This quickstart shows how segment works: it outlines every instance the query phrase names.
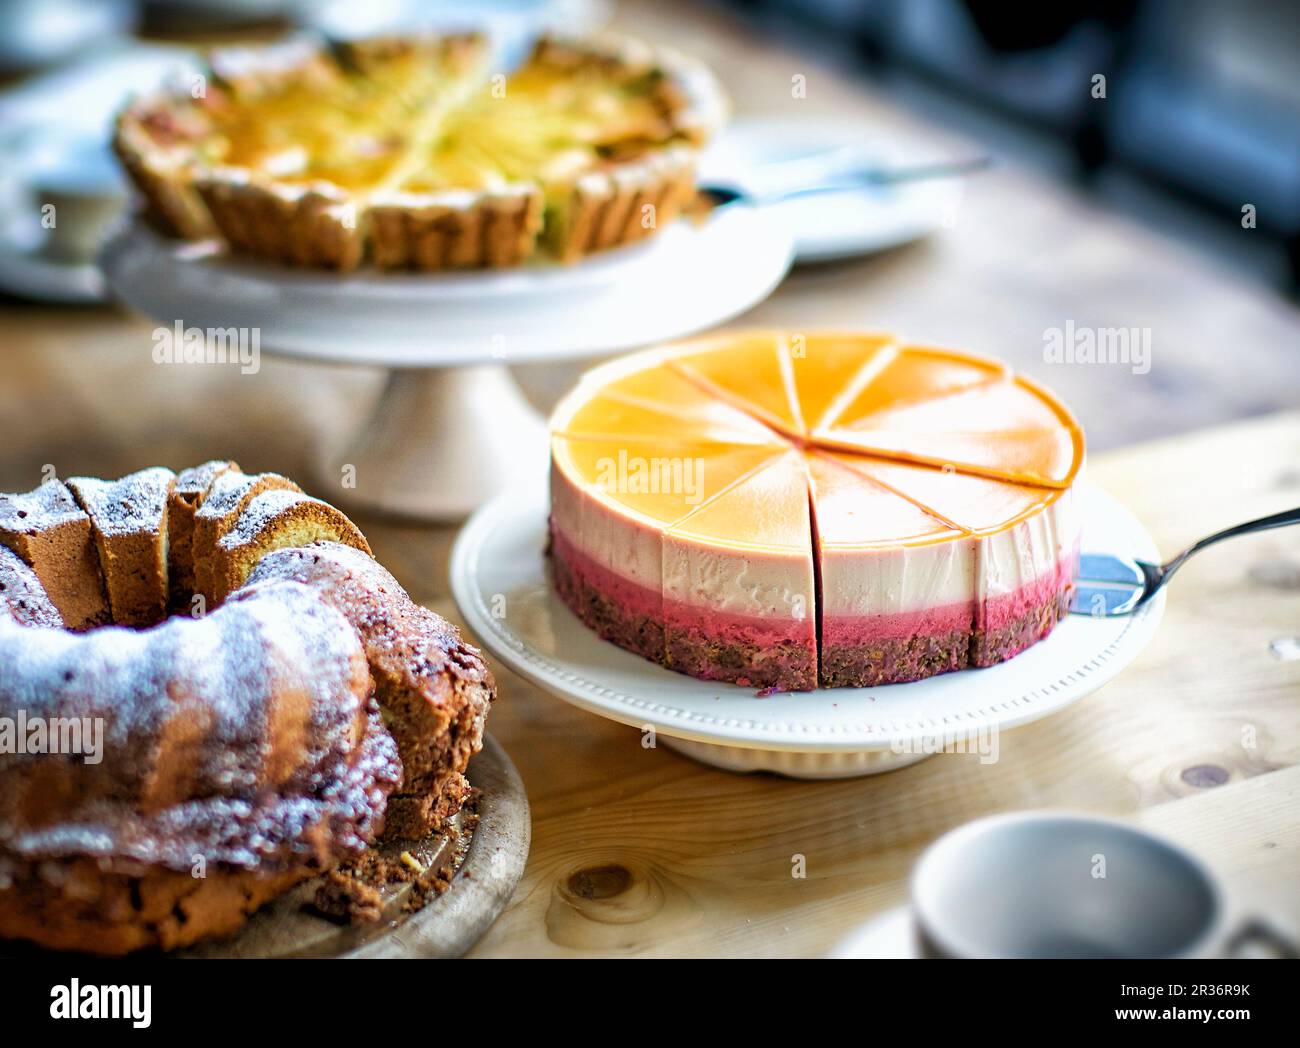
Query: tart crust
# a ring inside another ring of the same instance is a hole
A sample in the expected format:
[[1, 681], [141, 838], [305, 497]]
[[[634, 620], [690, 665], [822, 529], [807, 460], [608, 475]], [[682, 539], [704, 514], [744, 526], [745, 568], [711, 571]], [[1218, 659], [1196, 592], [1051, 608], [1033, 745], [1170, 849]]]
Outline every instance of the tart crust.
[[[484, 40], [466, 34], [411, 42], [380, 38], [328, 51], [298, 44], [212, 55], [212, 103], [180, 94], [150, 96], [127, 109], [118, 119], [113, 148], [146, 201], [146, 217], [157, 229], [185, 240], [220, 236], [234, 253], [301, 267], [350, 271], [368, 260], [379, 268], [429, 271], [452, 268], [517, 266], [541, 252], [564, 263], [649, 237], [673, 221], [694, 197], [695, 160], [701, 146], [726, 117], [726, 101], [709, 71], [675, 52], [615, 36], [540, 40], [526, 66], [535, 76], [584, 83], [609, 74], [614, 85], [637, 84], [635, 102], [654, 111], [653, 121], [629, 112], [626, 139], [611, 147], [589, 143], [552, 164], [542, 148], [538, 171], [525, 178], [485, 169], [480, 185], [407, 188], [402, 176], [422, 172], [422, 153], [457, 109], [490, 88]], [[374, 186], [350, 187], [327, 180], [294, 180], [257, 165], [205, 161], [203, 144], [218, 132], [210, 111], [264, 96], [280, 86], [326, 85], [348, 74], [371, 78], [382, 87], [385, 62], [414, 55], [417, 61], [450, 61], [454, 68], [445, 90], [424, 100], [395, 173]], [[567, 120], [568, 115], [544, 99], [542, 112]], [[571, 118], [576, 122], [598, 120], [582, 109]], [[491, 150], [475, 162], [491, 166]]]

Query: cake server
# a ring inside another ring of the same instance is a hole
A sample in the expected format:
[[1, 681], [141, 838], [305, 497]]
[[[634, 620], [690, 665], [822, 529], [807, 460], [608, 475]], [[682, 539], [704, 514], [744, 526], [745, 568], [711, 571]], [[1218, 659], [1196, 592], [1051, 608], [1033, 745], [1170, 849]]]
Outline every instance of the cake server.
[[1108, 554], [1085, 553], [1081, 555], [1077, 586], [1070, 609], [1072, 613], [1099, 616], [1125, 615], [1134, 612], [1165, 586], [1173, 575], [1192, 555], [1222, 540], [1241, 535], [1300, 523], [1300, 506], [1228, 528], [1201, 539], [1162, 565]]

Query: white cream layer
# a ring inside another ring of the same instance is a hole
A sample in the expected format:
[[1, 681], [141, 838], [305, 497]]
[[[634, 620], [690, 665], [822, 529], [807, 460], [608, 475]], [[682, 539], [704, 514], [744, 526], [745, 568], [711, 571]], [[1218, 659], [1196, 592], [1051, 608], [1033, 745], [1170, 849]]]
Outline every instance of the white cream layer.
[[[1078, 547], [1079, 525], [1075, 493], [1071, 490], [1019, 524], [987, 536], [962, 536], [928, 544], [887, 548], [824, 546], [821, 551], [822, 615], [852, 617], [917, 611], [961, 603], [975, 603], [1009, 594], [1057, 570], [1057, 565]], [[802, 553], [735, 549], [683, 538], [609, 506], [576, 485], [553, 464], [551, 480], [551, 505], [556, 527], [569, 542], [599, 566], [671, 600], [729, 614], [759, 617], [815, 615], [814, 583]]]
[[912, 612], [962, 603], [972, 604], [1012, 593], [1057, 570], [1058, 563], [1075, 550], [1079, 533], [1074, 491], [1069, 491], [1021, 523], [989, 535], [963, 537], [917, 546], [882, 549], [823, 546], [821, 563], [824, 616], [849, 617]]

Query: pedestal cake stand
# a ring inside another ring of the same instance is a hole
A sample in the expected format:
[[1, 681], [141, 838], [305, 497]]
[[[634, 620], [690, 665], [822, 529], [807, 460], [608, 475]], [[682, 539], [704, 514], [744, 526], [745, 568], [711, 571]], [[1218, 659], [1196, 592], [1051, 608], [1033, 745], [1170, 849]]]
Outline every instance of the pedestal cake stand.
[[171, 327], [257, 330], [263, 350], [311, 362], [377, 366], [390, 369], [386, 389], [360, 431], [339, 445], [320, 448], [316, 469], [334, 492], [343, 465], [353, 466], [361, 482], [340, 500], [360, 508], [419, 519], [458, 520], [499, 491], [517, 489], [545, 471], [546, 429], [507, 371], [507, 365], [594, 357], [686, 335], [727, 321], [765, 298], [787, 273], [793, 254], [791, 235], [761, 210], [731, 205], [700, 221], [680, 221], [649, 240], [566, 266], [541, 262], [510, 270], [437, 273], [316, 272], [233, 258], [216, 242], [186, 243], [160, 237], [137, 221], [111, 238], [100, 260], [114, 295]]

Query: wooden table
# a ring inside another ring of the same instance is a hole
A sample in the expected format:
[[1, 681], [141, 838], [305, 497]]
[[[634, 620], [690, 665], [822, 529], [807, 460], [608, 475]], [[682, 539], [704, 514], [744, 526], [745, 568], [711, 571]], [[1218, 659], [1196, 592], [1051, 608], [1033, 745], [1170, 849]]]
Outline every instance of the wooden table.
[[[1300, 923], [1300, 533], [1284, 531], [1242, 539], [1204, 553], [1179, 574], [1157, 640], [1119, 679], [1062, 714], [1007, 734], [993, 767], [964, 756], [941, 756], [889, 775], [841, 782], [806, 783], [712, 771], [663, 749], [643, 750], [638, 733], [580, 712], [499, 669], [500, 697], [489, 728], [511, 753], [530, 792], [535, 827], [529, 868], [510, 908], [474, 952], [478, 955], [818, 954], [858, 921], [904, 900], [912, 861], [935, 836], [974, 817], [1001, 810], [1056, 806], [1131, 816], [1195, 847], [1226, 874], [1239, 900]], [[797, 272], [742, 323], [890, 328], [998, 353], [1053, 385], [1076, 407], [1089, 432], [1093, 481], [1124, 499], [1170, 552], [1217, 527], [1300, 503], [1300, 412], [1206, 427], [1298, 403], [1300, 360], [1295, 309], [1041, 176], [1009, 164], [974, 181], [955, 228], [929, 242], [873, 259]], [[0, 490], [23, 490], [39, 483], [41, 469], [112, 476], [159, 462], [179, 467], [214, 455], [307, 478], [314, 444], [356, 424], [378, 392], [381, 376], [371, 370], [311, 367], [266, 357], [256, 376], [229, 368], [155, 365], [150, 358], [152, 323], [105, 309], [69, 310], [0, 304]], [[653, 37], [671, 35], [715, 64], [743, 111], [840, 116], [850, 125], [935, 133], [803, 55], [753, 40], [716, 16], [656, 3], [635, 5], [619, 14], [624, 25]], [[451, 530], [360, 519], [379, 557], [419, 599], [455, 619], [446, 579]], [[1043, 329], [1074, 323], [1151, 328], [1154, 367], [1143, 377], [1121, 367], [1045, 365]], [[790, 76], [807, 75], [808, 98], [790, 99]], [[795, 855], [806, 857], [807, 878], [790, 875]]]

